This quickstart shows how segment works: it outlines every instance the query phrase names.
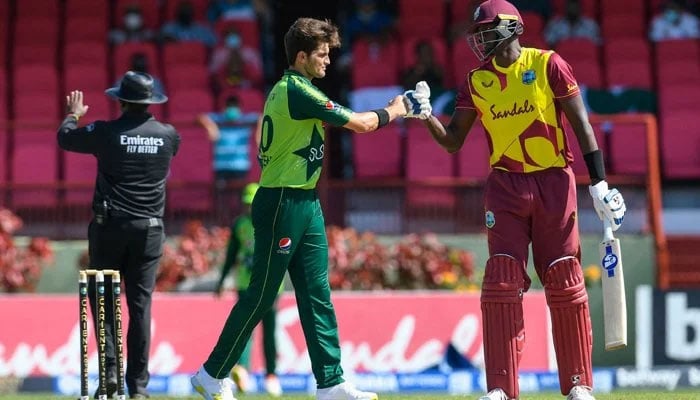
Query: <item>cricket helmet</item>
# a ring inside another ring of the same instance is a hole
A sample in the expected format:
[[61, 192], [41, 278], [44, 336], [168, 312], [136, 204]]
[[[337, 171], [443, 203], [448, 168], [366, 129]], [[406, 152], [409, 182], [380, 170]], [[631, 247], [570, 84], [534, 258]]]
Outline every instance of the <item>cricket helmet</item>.
[[140, 72], [128, 71], [121, 80], [119, 86], [110, 88], [104, 92], [109, 96], [129, 103], [146, 104], [159, 104], [164, 103], [169, 99], [165, 95], [156, 91], [153, 77], [146, 73]]
[[[473, 19], [473, 23], [470, 28], [470, 32], [467, 38], [469, 45], [480, 61], [484, 61], [490, 57], [495, 51], [498, 46], [514, 35], [522, 35], [524, 28], [524, 24], [521, 16], [517, 8], [512, 4], [505, 0], [487, 0], [479, 5], [474, 12]], [[491, 27], [484, 29], [485, 26]]]

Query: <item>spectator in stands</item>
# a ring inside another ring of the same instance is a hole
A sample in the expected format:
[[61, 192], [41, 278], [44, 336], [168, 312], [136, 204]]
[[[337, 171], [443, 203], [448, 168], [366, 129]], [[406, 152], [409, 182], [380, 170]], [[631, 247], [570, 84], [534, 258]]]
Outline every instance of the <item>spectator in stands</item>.
[[213, 47], [216, 43], [216, 36], [209, 26], [198, 22], [194, 20], [194, 8], [191, 2], [187, 0], [184, 0], [178, 3], [176, 14], [176, 19], [165, 24], [161, 31], [161, 36], [163, 40], [170, 41], [196, 41], [201, 42], [208, 47]]
[[547, 43], [553, 47], [559, 42], [566, 39], [577, 38], [586, 38], [598, 44], [601, 42], [600, 31], [598, 24], [594, 19], [582, 15], [580, 0], [567, 0], [565, 15], [556, 16], [548, 22], [545, 28], [544, 36]]
[[209, 67], [210, 72], [214, 80], [214, 87], [217, 92], [228, 86], [255, 86], [260, 87], [264, 83], [263, 74], [263, 65], [259, 50], [244, 45], [238, 32], [233, 28], [225, 32], [223, 43], [214, 50]]
[[656, 42], [666, 40], [700, 38], [700, 20], [694, 15], [687, 11], [679, 0], [670, 0], [665, 3], [663, 10], [652, 19], [651, 24], [650, 40]]
[[390, 35], [394, 28], [394, 21], [391, 15], [379, 9], [375, 0], [355, 0], [356, 7], [356, 11], [349, 17], [345, 27], [344, 32], [349, 44], [360, 38], [371, 40], [384, 40]]
[[122, 20], [121, 27], [110, 31], [109, 36], [110, 43], [116, 45], [131, 41], [139, 42], [144, 41], [152, 41], [155, 37], [155, 33], [151, 30], [145, 27], [141, 8], [136, 4], [126, 8]]
[[419, 81], [426, 81], [430, 86], [432, 91], [431, 96], [438, 98], [445, 92], [444, 81], [444, 69], [436, 62], [434, 50], [430, 42], [425, 40], [417, 42], [414, 50], [416, 58], [416, 63], [404, 71], [402, 78], [402, 85], [405, 90], [410, 90], [414, 88]]
[[546, 22], [551, 17], [552, 11], [551, 5], [549, 0], [512, 0], [511, 3], [519, 9], [521, 13], [529, 12], [533, 12], [539, 14]]
[[[152, 74], [153, 72], [150, 67], [148, 58], [145, 53], [140, 52], [136, 52], [131, 55], [130, 66], [130, 70], [135, 72], [139, 72], [148, 74]], [[164, 86], [159, 78], [153, 76], [153, 81], [154, 87], [158, 92], [165, 93]], [[118, 80], [114, 86], [117, 86], [121, 80]]]
[[268, 14], [269, 10], [267, 4], [264, 0], [212, 0], [207, 11], [207, 16], [210, 22], [214, 23], [219, 20], [230, 20], [234, 19], [243, 20], [253, 20], [259, 17], [260, 14]]
[[230, 95], [225, 102], [225, 106], [222, 111], [199, 115], [198, 122], [206, 129], [208, 137], [214, 145], [213, 152], [213, 166], [215, 178], [215, 201], [216, 215], [228, 218], [228, 212], [230, 211], [234, 193], [228, 185], [233, 182], [242, 182], [247, 176], [251, 168], [250, 155], [250, 136], [254, 132], [256, 136], [256, 142], [259, 142], [259, 130], [256, 124], [259, 118], [259, 114], [251, 113], [245, 114], [241, 111], [239, 97]]

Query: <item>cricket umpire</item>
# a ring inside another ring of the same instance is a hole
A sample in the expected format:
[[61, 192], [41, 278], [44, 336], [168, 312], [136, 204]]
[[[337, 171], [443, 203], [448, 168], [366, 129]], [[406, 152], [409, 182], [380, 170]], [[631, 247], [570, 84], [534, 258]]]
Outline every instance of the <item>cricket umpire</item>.
[[[67, 115], [60, 126], [57, 136], [59, 146], [66, 151], [91, 154], [97, 158], [98, 168], [92, 205], [94, 216], [88, 227], [90, 269], [117, 269], [121, 272], [129, 314], [127, 338], [127, 362], [125, 380], [130, 398], [148, 398], [146, 389], [149, 379], [148, 365], [151, 330], [151, 304], [157, 269], [162, 252], [164, 237], [163, 217], [165, 200], [165, 183], [173, 156], [177, 153], [180, 138], [173, 126], [159, 122], [147, 110], [149, 105], [167, 102], [166, 95], [154, 91], [154, 78], [146, 73], [129, 71], [123, 76], [118, 87], [109, 88], [104, 93], [119, 101], [122, 114], [116, 120], [94, 122], [79, 128], [77, 123], [88, 111], [81, 91], [72, 91], [67, 97]], [[116, 361], [113, 343], [113, 315], [107, 311], [106, 331], [106, 360], [108, 397], [116, 391]], [[95, 287], [92, 281], [89, 290], [92, 305], [95, 297]], [[107, 296], [107, 310], [112, 310], [111, 296]]]

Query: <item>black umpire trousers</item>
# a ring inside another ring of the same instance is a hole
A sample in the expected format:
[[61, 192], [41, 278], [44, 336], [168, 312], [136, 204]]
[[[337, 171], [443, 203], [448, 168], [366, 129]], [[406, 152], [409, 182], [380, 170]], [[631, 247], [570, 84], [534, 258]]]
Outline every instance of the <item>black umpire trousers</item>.
[[[150, 350], [152, 293], [155, 286], [156, 274], [163, 249], [164, 231], [162, 220], [157, 218], [145, 219], [111, 218], [103, 224], [99, 224], [93, 219], [88, 229], [90, 269], [116, 269], [120, 272], [128, 309], [129, 320], [126, 341], [126, 367], [125, 382], [129, 393], [132, 397], [138, 393], [145, 394], [149, 378], [148, 363]], [[105, 297], [106, 305], [106, 366], [108, 380], [116, 375], [116, 359], [114, 341], [113, 304], [110, 291]], [[95, 315], [95, 284], [92, 278], [88, 288], [93, 316]], [[111, 277], [105, 277], [105, 288], [111, 288]]]

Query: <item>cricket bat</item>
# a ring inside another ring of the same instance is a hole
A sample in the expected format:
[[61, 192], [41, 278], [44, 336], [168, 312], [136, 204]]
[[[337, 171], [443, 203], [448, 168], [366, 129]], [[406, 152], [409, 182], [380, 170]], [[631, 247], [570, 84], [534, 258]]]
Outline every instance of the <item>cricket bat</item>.
[[605, 350], [610, 351], [627, 347], [627, 315], [625, 289], [622, 258], [619, 239], [614, 237], [612, 228], [609, 222], [605, 221], [603, 240], [599, 245], [599, 253], [601, 258], [602, 274], [602, 294], [603, 300], [604, 322]]

